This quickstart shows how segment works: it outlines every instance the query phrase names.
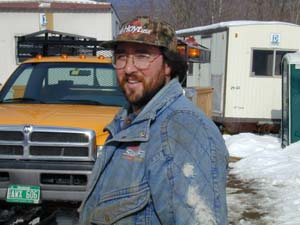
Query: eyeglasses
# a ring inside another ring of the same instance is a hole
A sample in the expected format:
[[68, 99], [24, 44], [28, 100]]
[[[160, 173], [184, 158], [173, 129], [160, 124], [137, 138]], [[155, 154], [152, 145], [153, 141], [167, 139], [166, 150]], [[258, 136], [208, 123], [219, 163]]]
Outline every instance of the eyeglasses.
[[116, 53], [115, 55], [114, 53], [113, 64], [116, 69], [124, 69], [130, 56], [132, 57], [132, 62], [134, 66], [138, 69], [145, 70], [143, 69], [148, 69], [151, 63], [158, 58], [162, 54], [154, 55], [143, 53], [128, 54], [122, 53]]

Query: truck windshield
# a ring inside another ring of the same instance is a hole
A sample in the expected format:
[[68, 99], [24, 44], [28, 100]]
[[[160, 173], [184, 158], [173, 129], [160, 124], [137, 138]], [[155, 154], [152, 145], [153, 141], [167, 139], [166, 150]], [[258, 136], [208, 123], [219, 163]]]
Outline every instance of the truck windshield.
[[44, 63], [21, 64], [18, 68], [12, 75], [1, 90], [0, 97], [0, 103], [34, 103], [67, 104], [85, 104], [100, 105], [123, 106], [126, 101], [122, 93], [118, 87], [114, 68], [110, 64], [90, 63], [61, 63]]

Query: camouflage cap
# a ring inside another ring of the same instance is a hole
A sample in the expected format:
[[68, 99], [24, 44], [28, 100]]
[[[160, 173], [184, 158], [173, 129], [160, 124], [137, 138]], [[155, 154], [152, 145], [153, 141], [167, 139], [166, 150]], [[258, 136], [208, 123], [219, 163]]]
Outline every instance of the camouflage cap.
[[139, 16], [122, 24], [120, 31], [115, 40], [109, 41], [102, 44], [103, 47], [114, 49], [118, 43], [123, 42], [138, 43], [156, 46], [160, 47], [164, 47], [171, 51], [176, 52], [177, 40], [176, 34], [174, 29], [167, 23], [163, 21], [149, 17], [145, 17]]

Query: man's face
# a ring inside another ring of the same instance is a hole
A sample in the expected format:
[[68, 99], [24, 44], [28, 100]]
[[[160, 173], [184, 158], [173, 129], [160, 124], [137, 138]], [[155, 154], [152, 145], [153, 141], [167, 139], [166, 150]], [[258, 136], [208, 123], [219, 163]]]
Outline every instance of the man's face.
[[163, 55], [158, 47], [141, 44], [127, 43], [119, 43], [115, 51], [115, 63], [118, 64], [123, 65], [121, 69], [117, 66], [116, 70], [118, 82], [126, 97], [133, 107], [134, 112], [138, 112], [150, 100], [164, 85], [170, 81], [170, 67], [164, 63], [163, 59]]

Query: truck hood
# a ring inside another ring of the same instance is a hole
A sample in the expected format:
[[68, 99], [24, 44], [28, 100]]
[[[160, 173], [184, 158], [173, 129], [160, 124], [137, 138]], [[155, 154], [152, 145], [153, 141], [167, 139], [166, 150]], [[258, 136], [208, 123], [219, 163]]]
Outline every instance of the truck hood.
[[104, 106], [76, 105], [64, 105], [50, 104], [46, 105], [42, 104], [0, 104], [0, 125], [20, 125], [27, 124], [41, 126], [59, 126], [66, 127], [85, 128], [94, 130], [97, 134], [97, 144], [99, 144], [99, 141], [104, 142], [106, 135], [103, 131], [103, 129], [113, 118], [115, 114], [119, 111], [120, 107]]

